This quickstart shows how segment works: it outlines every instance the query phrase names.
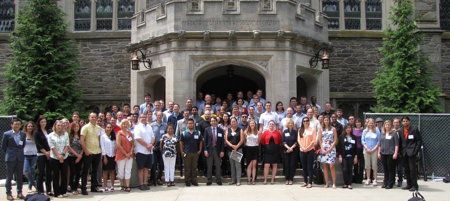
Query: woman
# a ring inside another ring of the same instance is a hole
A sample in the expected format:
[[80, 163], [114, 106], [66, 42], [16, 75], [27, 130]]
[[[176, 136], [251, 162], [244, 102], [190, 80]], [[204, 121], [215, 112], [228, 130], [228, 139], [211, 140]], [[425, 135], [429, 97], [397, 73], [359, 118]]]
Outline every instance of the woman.
[[120, 123], [121, 130], [118, 133], [116, 140], [116, 154], [115, 159], [117, 163], [117, 171], [118, 169], [117, 177], [120, 179], [122, 190], [126, 192], [130, 192], [131, 190], [130, 185], [131, 171], [133, 160], [133, 138], [131, 132], [129, 131], [130, 125], [128, 120], [124, 119]]
[[356, 143], [355, 139], [353, 135], [353, 130], [351, 125], [347, 124], [344, 128], [343, 134], [339, 137], [339, 150], [338, 148], [339, 161], [342, 165], [342, 170], [343, 174], [344, 184], [343, 188], [347, 188], [352, 189], [352, 187], [353, 165], [357, 163], [356, 148]]
[[229, 151], [230, 164], [231, 174], [231, 180], [230, 185], [236, 184], [236, 186], [240, 186], [240, 181], [242, 172], [241, 167], [241, 161], [237, 161], [231, 158], [231, 153], [232, 155], [234, 151], [235, 152], [242, 154], [242, 150], [241, 145], [242, 145], [244, 141], [244, 137], [243, 133], [239, 127], [238, 128], [238, 123], [237, 118], [233, 117], [231, 117], [231, 125], [229, 129], [225, 132], [225, 142]]
[[[116, 152], [116, 136], [111, 123], [107, 123], [104, 132], [101, 136], [100, 141], [102, 151], [102, 155], [103, 185], [104, 191], [109, 192], [114, 192], [114, 186], [116, 166], [115, 158]], [[110, 184], [108, 187], [108, 177], [110, 180]]]
[[38, 193], [43, 194], [44, 192], [44, 185], [43, 187], [44, 177], [45, 177], [46, 192], [48, 196], [53, 196], [51, 184], [52, 176], [52, 170], [50, 166], [50, 149], [47, 138], [48, 132], [46, 128], [47, 124], [46, 118], [42, 116], [37, 121], [37, 128], [36, 132], [34, 136], [37, 150], [38, 150], [37, 157], [37, 174], [36, 185]]
[[216, 100], [214, 105], [213, 106], [213, 111], [220, 111], [220, 110], [222, 106], [222, 101], [220, 97], [216, 97]]
[[377, 179], [376, 179], [378, 167], [377, 164], [377, 156], [380, 140], [380, 135], [381, 135], [376, 128], [375, 125], [374, 119], [370, 118], [367, 121], [367, 127], [363, 132], [361, 141], [364, 148], [364, 153], [365, 165], [366, 173], [368, 177], [366, 181], [366, 185], [369, 185], [371, 183], [370, 178], [370, 170], [372, 169], [374, 177], [374, 179], [372, 185], [375, 186], [377, 185]]
[[50, 157], [52, 158], [50, 163], [52, 168], [53, 178], [52, 183], [53, 181], [54, 196], [60, 198], [67, 197], [67, 184], [68, 162], [67, 160], [69, 148], [69, 138], [68, 134], [64, 130], [64, 124], [62, 120], [57, 120], [54, 124], [53, 128], [53, 132], [49, 134], [48, 139], [49, 145], [51, 149]]
[[323, 116], [323, 122], [322, 127], [319, 131], [319, 138], [318, 136], [320, 148], [320, 162], [322, 163], [322, 167], [324, 174], [325, 186], [323, 187], [327, 188], [329, 187], [328, 174], [328, 167], [329, 167], [331, 174], [333, 184], [332, 186], [335, 190], [336, 186], [335, 184], [336, 182], [336, 177], [334, 163], [335, 165], [336, 155], [337, 132], [335, 128], [331, 126], [330, 117], [328, 116]]
[[260, 140], [261, 145], [264, 147], [263, 163], [264, 161], [264, 184], [267, 184], [267, 178], [269, 173], [269, 169], [271, 165], [272, 167], [272, 173], [271, 184], [274, 184], [274, 182], [277, 170], [277, 165], [280, 161], [280, 151], [281, 137], [281, 133], [276, 129], [276, 125], [274, 121], [272, 120], [270, 121], [269, 122], [269, 129], [263, 132], [263, 133]]
[[397, 133], [392, 129], [392, 124], [391, 120], [385, 120], [383, 130], [383, 134], [381, 137], [380, 148], [378, 152], [378, 158], [382, 160], [383, 167], [384, 173], [384, 181], [382, 187], [388, 189], [392, 189], [395, 182], [395, 174], [396, 162], [398, 155], [399, 145], [399, 141]]
[[284, 169], [285, 175], [286, 185], [292, 185], [297, 165], [298, 152], [297, 137], [297, 130], [294, 129], [294, 121], [290, 118], [287, 123], [287, 129], [284, 130], [282, 136], [282, 142], [284, 149]]
[[69, 151], [69, 155], [68, 160], [70, 172], [69, 182], [70, 188], [73, 194], [75, 195], [79, 193], [77, 189], [78, 189], [79, 181], [80, 180], [83, 161], [82, 160], [83, 152], [80, 140], [80, 127], [79, 123], [73, 122], [72, 122], [70, 126], [69, 137], [69, 144], [70, 142]]
[[37, 158], [37, 149], [35, 141], [35, 137], [34, 137], [36, 129], [35, 124], [30, 121], [25, 125], [23, 130], [26, 135], [26, 140], [24, 150], [24, 158], [25, 156], [24, 165], [24, 169], [23, 171], [26, 176], [28, 180], [28, 188], [30, 192], [31, 192], [33, 185], [36, 189], [36, 184], [34, 174], [35, 176], [35, 169]]
[[237, 103], [239, 114], [240, 115], [249, 113], [247, 111], [246, 105], [244, 105], [245, 103], [243, 98], [238, 98]]
[[161, 152], [163, 156], [164, 170], [164, 176], [166, 184], [167, 187], [174, 186], [175, 186], [174, 180], [175, 166], [177, 152], [176, 151], [177, 138], [174, 135], [174, 125], [170, 123], [167, 126], [166, 130], [166, 134], [162, 136], [160, 145], [161, 147]]
[[313, 180], [313, 165], [315, 157], [315, 147], [317, 135], [316, 129], [310, 126], [310, 119], [307, 117], [303, 117], [302, 124], [299, 130], [298, 135], [298, 143], [300, 147], [300, 158], [303, 169], [304, 182], [302, 186], [303, 187], [311, 188]]
[[355, 122], [355, 126], [353, 129], [353, 135], [355, 139], [356, 145], [356, 156], [358, 159], [357, 163], [355, 164], [354, 171], [353, 183], [362, 183], [364, 175], [364, 163], [365, 163], [364, 159], [363, 150], [363, 146], [361, 140], [363, 130], [363, 125], [361, 119], [356, 119]]
[[218, 126], [219, 127], [223, 129], [224, 131], [228, 130], [231, 126], [230, 123], [230, 119], [228, 113], [224, 113], [220, 123]]
[[286, 115], [283, 104], [281, 101], [278, 101], [276, 104], [276, 111], [275, 111], [277, 115], [278, 119], [277, 123], [278, 122], [281, 122], [282, 119], [286, 117]]
[[257, 161], [259, 153], [259, 135], [257, 125], [255, 121], [256, 120], [251, 120], [250, 119], [248, 128], [245, 131], [245, 140], [244, 155], [246, 159], [247, 169], [248, 184], [256, 185], [255, 184], [256, 174], [257, 164], [258, 166]]

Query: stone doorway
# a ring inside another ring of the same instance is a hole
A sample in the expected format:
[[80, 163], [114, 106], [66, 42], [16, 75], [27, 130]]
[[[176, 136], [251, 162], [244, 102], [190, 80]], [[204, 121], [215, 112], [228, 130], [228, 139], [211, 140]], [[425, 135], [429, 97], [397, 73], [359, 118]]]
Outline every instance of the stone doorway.
[[196, 92], [200, 92], [214, 94], [218, 97], [222, 98], [226, 97], [227, 93], [231, 93], [235, 96], [238, 91], [243, 91], [244, 94], [248, 91], [256, 92], [257, 89], [261, 89], [265, 92], [265, 79], [261, 74], [256, 71], [249, 68], [235, 65], [224, 65], [205, 72], [198, 77], [196, 86], [197, 86]]

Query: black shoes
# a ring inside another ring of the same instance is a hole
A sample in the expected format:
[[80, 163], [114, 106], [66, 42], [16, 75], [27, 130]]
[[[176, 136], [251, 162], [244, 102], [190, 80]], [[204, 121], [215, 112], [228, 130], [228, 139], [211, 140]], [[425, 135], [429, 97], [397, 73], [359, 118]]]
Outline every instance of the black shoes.
[[221, 186], [223, 184], [221, 183], [223, 182], [219, 181], [218, 180], [217, 185]]
[[185, 184], [187, 187], [191, 186], [191, 183], [189, 182], [185, 182]]
[[211, 183], [213, 182], [209, 181], [207, 182], [207, 186], [209, 186], [213, 184]]
[[88, 195], [88, 194], [87, 190], [82, 190], [81, 194], [84, 195]]
[[403, 187], [402, 190], [410, 190], [411, 188], [411, 186], [405, 186], [407, 187]]
[[198, 186], [198, 183], [196, 182], [192, 182], [193, 187], [194, 186]]
[[414, 187], [413, 187], [409, 189], [410, 192], [414, 192], [418, 190], [419, 189], [417, 189]]
[[401, 187], [402, 185], [402, 181], [398, 181], [397, 183], [397, 187]]

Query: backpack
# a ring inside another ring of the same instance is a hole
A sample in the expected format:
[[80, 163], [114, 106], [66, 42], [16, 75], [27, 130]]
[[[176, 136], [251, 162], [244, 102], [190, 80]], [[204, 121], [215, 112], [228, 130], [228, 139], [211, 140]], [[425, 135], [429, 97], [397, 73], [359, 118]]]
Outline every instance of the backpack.
[[25, 197], [25, 201], [50, 201], [50, 197], [44, 194], [41, 194], [38, 193], [34, 194], [29, 194]]
[[318, 158], [317, 157], [313, 164], [313, 178], [314, 176], [313, 180], [315, 184], [320, 184], [318, 185], [324, 184], [324, 177], [323, 172], [321, 168], [321, 164]]
[[424, 197], [417, 191], [412, 193], [413, 197], [407, 200], [410, 201], [425, 201]]

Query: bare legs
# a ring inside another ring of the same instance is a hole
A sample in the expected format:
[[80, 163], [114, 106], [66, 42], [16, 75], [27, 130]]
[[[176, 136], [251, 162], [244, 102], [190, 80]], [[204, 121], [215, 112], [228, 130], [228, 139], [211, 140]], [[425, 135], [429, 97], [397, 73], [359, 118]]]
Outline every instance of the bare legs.
[[253, 160], [248, 164], [247, 169], [248, 182], [254, 184], [256, 178], [256, 174], [257, 160]]
[[264, 184], [267, 184], [267, 178], [269, 174], [269, 169], [271, 165], [272, 165], [272, 173], [271, 184], [273, 184], [275, 179], [277, 169], [277, 165], [275, 162], [275, 164], [271, 164], [265, 163], [264, 166]]
[[328, 166], [330, 167], [330, 171], [332, 179], [333, 184], [333, 188], [336, 188], [336, 177], [335, 168], [334, 164], [324, 164], [326, 163], [322, 164], [323, 171], [324, 175], [325, 186], [326, 188], [329, 187], [328, 180]]
[[[102, 178], [103, 176], [103, 186], [104, 190], [108, 190], [113, 189], [114, 185], [115, 177], [115, 171], [113, 170], [106, 170], [108, 171], [103, 171]], [[110, 185], [108, 188], [108, 177], [110, 180]]]

